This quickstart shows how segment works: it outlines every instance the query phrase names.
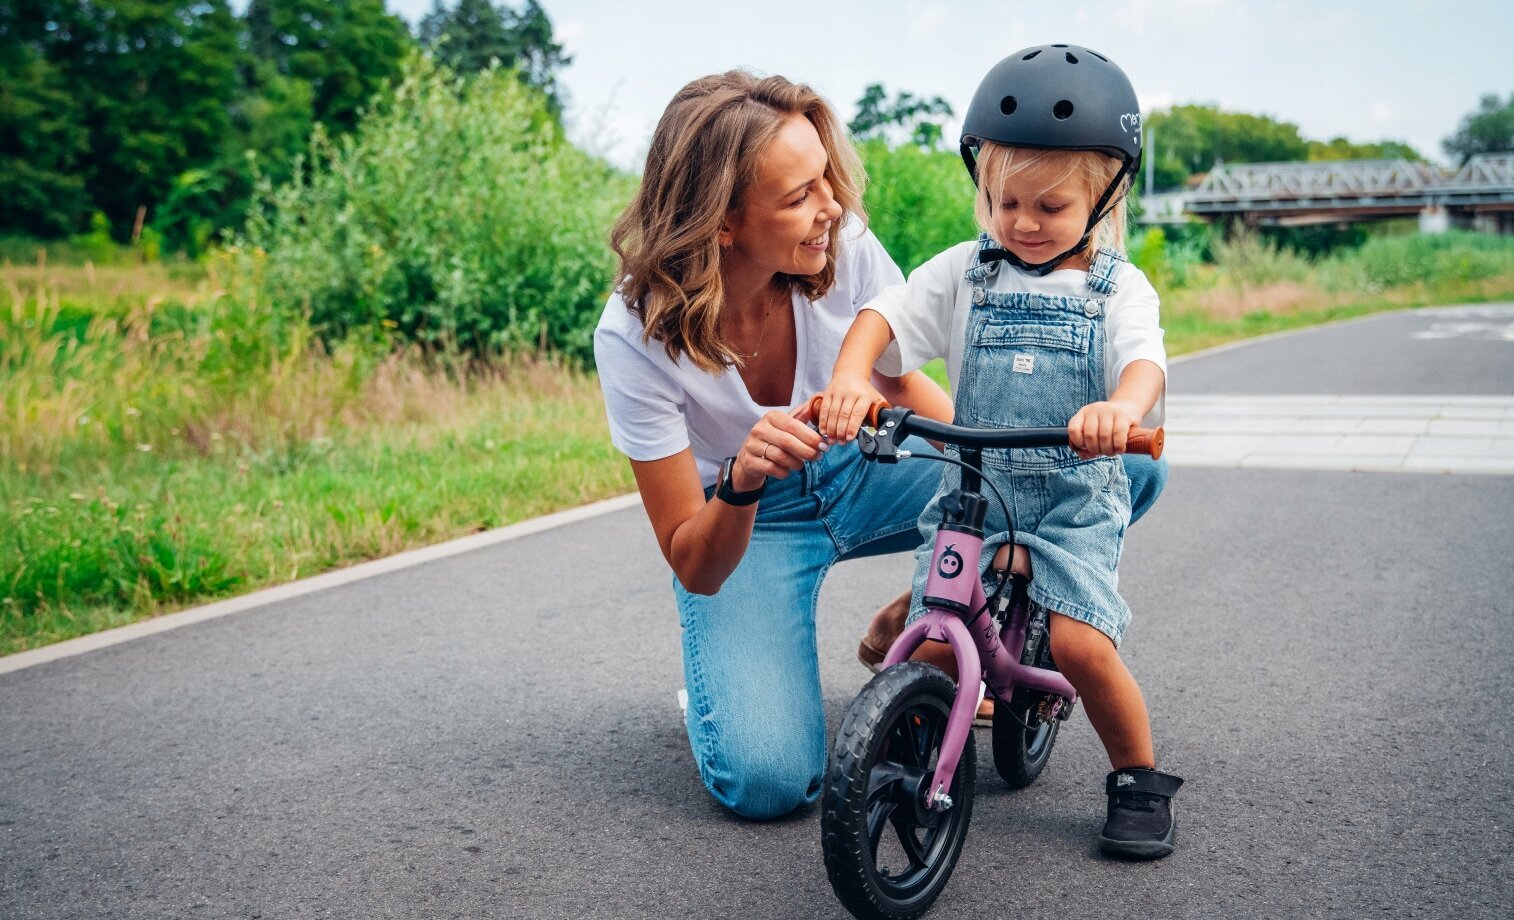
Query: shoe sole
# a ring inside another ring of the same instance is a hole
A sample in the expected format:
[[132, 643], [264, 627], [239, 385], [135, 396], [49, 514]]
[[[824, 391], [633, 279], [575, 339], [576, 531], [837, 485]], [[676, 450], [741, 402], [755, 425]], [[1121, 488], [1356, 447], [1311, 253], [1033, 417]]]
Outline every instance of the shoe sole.
[[1165, 857], [1175, 850], [1175, 834], [1176, 822], [1175, 817], [1165, 838], [1159, 841], [1142, 841], [1120, 840], [1105, 837], [1101, 834], [1098, 839], [1100, 852], [1107, 856], [1130, 860], [1151, 860]]

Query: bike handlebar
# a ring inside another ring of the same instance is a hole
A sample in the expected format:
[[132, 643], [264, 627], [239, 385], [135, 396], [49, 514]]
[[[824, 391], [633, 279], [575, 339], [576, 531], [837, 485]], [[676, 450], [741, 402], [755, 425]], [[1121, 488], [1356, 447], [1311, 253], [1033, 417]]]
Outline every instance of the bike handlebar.
[[[869, 407], [867, 419], [870, 426], [889, 435], [891, 440], [900, 440], [913, 433], [929, 439], [964, 446], [986, 448], [1033, 448], [1069, 446], [1068, 428], [1064, 427], [993, 429], [970, 428], [937, 421], [917, 415], [910, 409], [892, 406], [881, 400]], [[1164, 428], [1149, 429], [1133, 426], [1127, 434], [1126, 452], [1161, 458], [1165, 443]], [[812, 415], [818, 411], [822, 397], [814, 396], [808, 405]]]

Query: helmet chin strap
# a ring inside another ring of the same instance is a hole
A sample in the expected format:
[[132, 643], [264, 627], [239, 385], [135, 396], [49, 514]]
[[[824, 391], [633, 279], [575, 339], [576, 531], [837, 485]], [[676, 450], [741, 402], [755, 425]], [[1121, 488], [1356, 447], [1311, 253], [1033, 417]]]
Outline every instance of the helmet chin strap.
[[999, 260], [1007, 261], [1017, 269], [1036, 276], [1044, 276], [1057, 269], [1060, 264], [1087, 249], [1094, 229], [1118, 203], [1110, 201], [1115, 191], [1130, 172], [1132, 164], [1127, 159], [1099, 199], [1095, 206], [1082, 236], [1076, 245], [1051, 259], [1041, 263], [1028, 263], [1002, 247], [983, 250], [980, 254], [980, 262], [987, 262]]

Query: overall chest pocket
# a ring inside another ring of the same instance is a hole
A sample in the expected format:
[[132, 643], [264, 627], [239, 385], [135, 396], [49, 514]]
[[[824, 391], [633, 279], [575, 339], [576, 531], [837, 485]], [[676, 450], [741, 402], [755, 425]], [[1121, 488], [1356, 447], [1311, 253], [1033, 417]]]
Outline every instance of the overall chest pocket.
[[956, 410], [966, 424], [988, 427], [1022, 427], [1065, 426], [1075, 412], [1096, 399], [1093, 384], [1096, 373], [1093, 337], [1097, 331], [1091, 322], [1073, 319], [1023, 321], [986, 317], [974, 323], [971, 343], [964, 357], [964, 384]]

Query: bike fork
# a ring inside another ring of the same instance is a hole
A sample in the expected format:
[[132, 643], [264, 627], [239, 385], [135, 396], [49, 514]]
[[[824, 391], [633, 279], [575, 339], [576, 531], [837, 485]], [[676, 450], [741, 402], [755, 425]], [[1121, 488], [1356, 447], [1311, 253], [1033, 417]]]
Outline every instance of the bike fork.
[[[954, 614], [938, 610], [931, 610], [908, 626], [891, 647], [882, 665], [884, 669], [903, 662], [927, 639], [948, 642], [956, 660], [958, 675], [957, 691], [950, 710], [937, 762], [926, 799], [927, 808], [943, 812], [952, 806], [950, 795], [952, 779], [971, 730], [977, 707], [976, 687], [981, 680], [982, 668], [978, 648], [966, 624]], [[992, 618], [980, 617], [986, 622], [992, 624]]]

